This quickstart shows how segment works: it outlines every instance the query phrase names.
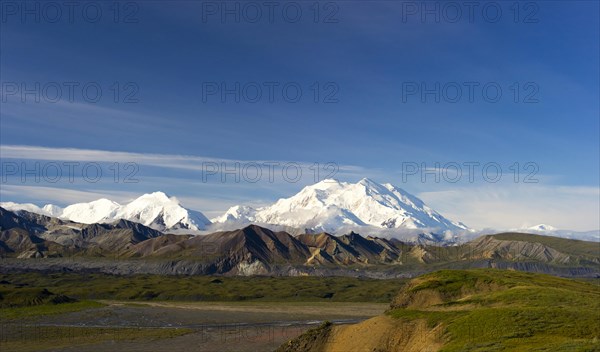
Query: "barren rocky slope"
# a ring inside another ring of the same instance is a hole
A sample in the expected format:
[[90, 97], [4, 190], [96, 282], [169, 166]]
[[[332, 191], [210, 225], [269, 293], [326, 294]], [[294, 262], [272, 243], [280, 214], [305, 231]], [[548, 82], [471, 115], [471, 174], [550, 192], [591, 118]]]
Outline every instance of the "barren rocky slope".
[[[120, 273], [194, 274], [259, 275], [341, 275], [383, 277], [413, 276], [441, 268], [500, 268], [549, 273], [564, 276], [597, 276], [600, 272], [600, 244], [538, 235], [511, 233], [483, 236], [471, 242], [454, 246], [439, 246], [409, 243], [370, 236], [365, 236], [352, 232], [346, 235], [336, 236], [325, 233], [292, 235], [283, 231], [274, 231], [255, 225], [250, 225], [242, 229], [218, 232], [206, 235], [183, 235], [165, 234], [138, 223], [122, 220], [109, 224], [81, 224], [23, 211], [16, 213], [0, 208], [0, 257], [5, 268], [28, 270], [54, 270], [97, 271]], [[44, 259], [32, 261], [27, 258]]]

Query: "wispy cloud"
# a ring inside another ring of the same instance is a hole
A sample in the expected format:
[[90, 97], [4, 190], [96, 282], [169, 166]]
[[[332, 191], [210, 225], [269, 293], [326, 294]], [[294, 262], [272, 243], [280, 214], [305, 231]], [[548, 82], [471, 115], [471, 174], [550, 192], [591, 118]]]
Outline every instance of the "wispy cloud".
[[[188, 155], [158, 154], [152, 154], [99, 150], [72, 148], [54, 148], [38, 146], [12, 145], [0, 145], [0, 156], [5, 159], [42, 160], [62, 161], [85, 162], [116, 162], [125, 163], [130, 162], [157, 167], [192, 170], [202, 170], [207, 167], [202, 163], [224, 163], [230, 166], [236, 163], [276, 163], [281, 166], [291, 162], [303, 167], [309, 168], [314, 163], [303, 161], [263, 160], [240, 160]], [[363, 167], [352, 165], [343, 165], [335, 164], [338, 168], [338, 172], [347, 175], [359, 175], [365, 171]]]

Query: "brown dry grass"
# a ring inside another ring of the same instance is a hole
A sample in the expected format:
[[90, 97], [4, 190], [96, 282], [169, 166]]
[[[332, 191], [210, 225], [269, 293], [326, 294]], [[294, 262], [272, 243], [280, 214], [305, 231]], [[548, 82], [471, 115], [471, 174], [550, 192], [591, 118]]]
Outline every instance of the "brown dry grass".
[[346, 326], [335, 326], [332, 330], [328, 337], [327, 342], [323, 347], [323, 351], [327, 352], [378, 351], [394, 351], [411, 352], [438, 351], [443, 345], [442, 335], [443, 331], [442, 325], [430, 328], [425, 320], [418, 320], [410, 322], [402, 321], [386, 316], [379, 316], [357, 324]]

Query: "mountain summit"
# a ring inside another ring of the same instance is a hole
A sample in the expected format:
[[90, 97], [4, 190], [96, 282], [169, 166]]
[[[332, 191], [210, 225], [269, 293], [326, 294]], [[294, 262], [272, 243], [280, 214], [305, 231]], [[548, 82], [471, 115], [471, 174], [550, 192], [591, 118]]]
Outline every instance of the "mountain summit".
[[464, 224], [450, 221], [426, 205], [423, 201], [400, 188], [389, 184], [381, 184], [365, 178], [356, 183], [341, 182], [333, 179], [327, 179], [303, 189], [293, 197], [280, 199], [272, 205], [256, 209], [245, 206], [234, 206], [221, 216], [213, 219], [213, 223], [228, 224], [257, 223], [279, 225], [335, 233], [342, 229], [357, 227], [369, 227], [381, 229], [420, 229], [440, 232], [451, 231], [463, 231], [467, 229]]
[[523, 228], [527, 230], [540, 231], [554, 231], [558, 230], [558, 229], [550, 225], [544, 224], [539, 224], [534, 226]]

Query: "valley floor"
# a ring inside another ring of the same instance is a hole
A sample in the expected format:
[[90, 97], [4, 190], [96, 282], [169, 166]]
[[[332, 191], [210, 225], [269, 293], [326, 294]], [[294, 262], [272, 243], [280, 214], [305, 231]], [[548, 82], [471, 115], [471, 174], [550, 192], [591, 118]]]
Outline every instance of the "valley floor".
[[[143, 302], [101, 301], [102, 306], [64, 313], [5, 319], [0, 324], [0, 349], [6, 351], [190, 351], [190, 346], [199, 351], [269, 351], [326, 320], [339, 324], [355, 323], [382, 313], [390, 305], [381, 303], [313, 302], [286, 303], [282, 302], [247, 302], [241, 303], [205, 302], [201, 303], [187, 302]], [[0, 316], [8, 310], [0, 310]]]

